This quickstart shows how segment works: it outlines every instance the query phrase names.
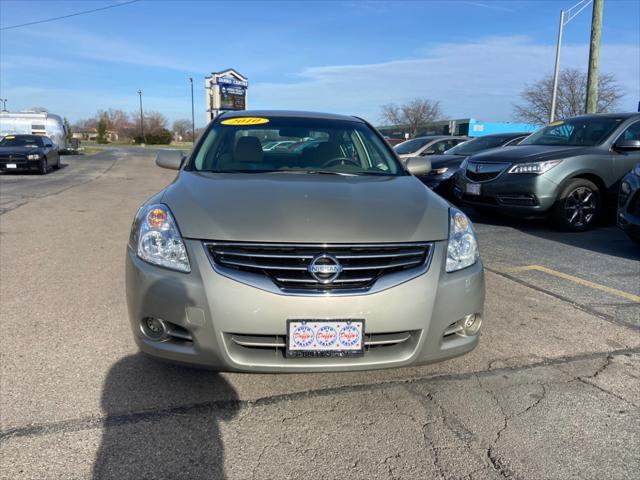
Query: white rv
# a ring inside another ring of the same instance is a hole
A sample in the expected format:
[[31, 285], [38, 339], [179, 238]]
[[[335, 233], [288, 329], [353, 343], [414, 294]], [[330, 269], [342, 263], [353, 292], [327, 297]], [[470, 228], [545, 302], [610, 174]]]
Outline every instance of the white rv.
[[60, 151], [67, 150], [67, 130], [61, 117], [57, 115], [45, 112], [34, 112], [30, 111], [22, 112], [12, 112], [2, 111], [0, 114], [0, 138], [10, 134], [30, 134], [47, 136], [53, 140], [58, 146]]

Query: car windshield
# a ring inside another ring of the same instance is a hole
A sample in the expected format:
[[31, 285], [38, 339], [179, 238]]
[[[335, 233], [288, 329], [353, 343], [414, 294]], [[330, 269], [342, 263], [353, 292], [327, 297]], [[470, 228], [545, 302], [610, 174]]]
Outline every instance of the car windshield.
[[479, 137], [460, 144], [450, 149], [445, 152], [446, 155], [457, 155], [468, 156], [479, 152], [485, 150], [502, 146], [504, 144], [514, 137], [498, 136], [488, 136], [486, 137]]
[[[348, 175], [402, 175], [406, 174], [382, 139], [367, 124], [357, 121], [306, 118], [264, 117], [234, 117], [216, 122], [208, 132], [194, 155], [188, 169], [224, 173], [270, 173], [275, 172], [298, 173], [322, 173]], [[271, 142], [288, 142], [280, 148]]]
[[578, 118], [555, 122], [537, 131], [522, 141], [519, 145], [542, 145], [565, 146], [592, 146], [600, 144], [609, 136], [624, 119], [612, 117], [606, 118], [605, 117], [595, 118]]
[[26, 136], [7, 136], [0, 141], [0, 147], [27, 147], [36, 148], [42, 146], [42, 139], [38, 137]]
[[407, 154], [414, 153], [432, 140], [428, 138], [418, 138], [410, 140], [401, 143], [395, 146], [394, 149], [397, 154]]

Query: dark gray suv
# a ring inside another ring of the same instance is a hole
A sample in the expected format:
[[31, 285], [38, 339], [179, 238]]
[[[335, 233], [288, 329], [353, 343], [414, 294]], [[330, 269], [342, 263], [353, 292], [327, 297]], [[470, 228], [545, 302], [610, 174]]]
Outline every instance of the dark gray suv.
[[470, 157], [461, 164], [462, 174], [457, 177], [455, 195], [465, 204], [487, 209], [493, 209], [522, 217], [548, 216], [555, 226], [572, 231], [582, 231], [592, 226], [605, 205], [615, 205], [620, 179], [640, 161], [640, 114], [636, 113], [586, 115], [551, 123], [525, 139], [517, 146], [507, 149], [493, 150]]

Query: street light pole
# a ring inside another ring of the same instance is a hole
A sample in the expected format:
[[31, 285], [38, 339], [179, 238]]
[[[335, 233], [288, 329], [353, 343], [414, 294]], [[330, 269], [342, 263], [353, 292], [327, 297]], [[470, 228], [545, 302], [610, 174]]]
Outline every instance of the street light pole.
[[561, 47], [564, 23], [565, 10], [561, 10], [560, 15], [560, 19], [557, 43], [556, 55], [552, 91], [551, 107], [550, 110], [549, 123], [553, 122], [555, 118], [555, 114], [557, 98], [557, 90]]
[[192, 124], [192, 143], [196, 144], [195, 143], [195, 123], [194, 108], [194, 104], [193, 83], [193, 78], [191, 77], [188, 79], [190, 80], [191, 88], [191, 94]]
[[594, 0], [581, 0], [566, 11], [561, 10], [557, 44], [556, 57], [553, 82], [552, 91], [552, 98], [549, 119], [549, 124], [555, 120], [555, 114], [557, 102], [557, 93], [559, 72], [560, 54], [563, 32], [564, 27], [589, 5]]
[[140, 114], [141, 118], [140, 122], [141, 128], [141, 135], [142, 143], [145, 143], [144, 131], [143, 120], [143, 116], [142, 97], [142, 90], [138, 90], [137, 93], [139, 94], [140, 108]]

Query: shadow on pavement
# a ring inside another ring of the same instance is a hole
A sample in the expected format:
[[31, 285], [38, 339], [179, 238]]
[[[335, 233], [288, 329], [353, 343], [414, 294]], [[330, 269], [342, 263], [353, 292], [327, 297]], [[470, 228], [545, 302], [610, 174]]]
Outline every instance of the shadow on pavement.
[[578, 233], [556, 230], [543, 219], [523, 219], [501, 215], [496, 213], [479, 212], [470, 208], [463, 208], [474, 224], [513, 228], [518, 230], [525, 234], [602, 254], [633, 260], [640, 260], [640, 249], [619, 229], [615, 225], [614, 216], [607, 213], [605, 218], [601, 219], [595, 227], [585, 232]]
[[237, 393], [223, 377], [215, 373], [161, 363], [138, 354], [123, 358], [111, 368], [105, 383], [102, 396], [102, 406], [106, 415], [101, 442], [93, 468], [93, 479], [143, 479], [207, 478], [211, 480], [224, 478], [224, 448], [219, 429], [219, 421], [232, 419], [238, 411]]

